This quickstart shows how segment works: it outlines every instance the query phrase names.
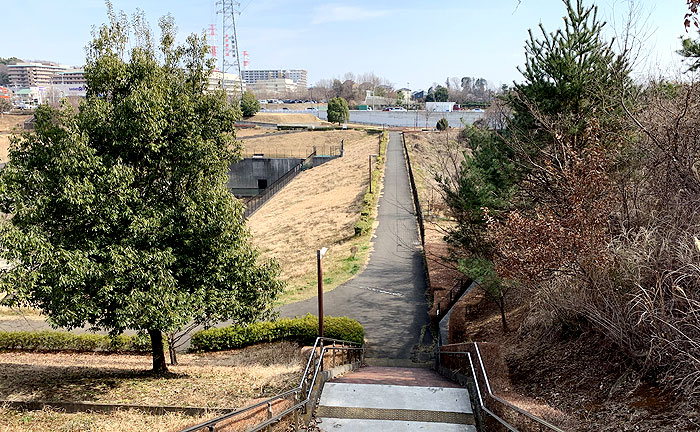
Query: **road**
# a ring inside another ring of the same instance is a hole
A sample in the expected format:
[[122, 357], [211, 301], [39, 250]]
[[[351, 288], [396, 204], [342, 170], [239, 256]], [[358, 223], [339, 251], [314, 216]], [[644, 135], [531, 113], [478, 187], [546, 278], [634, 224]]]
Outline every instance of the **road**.
[[[357, 320], [364, 325], [369, 357], [400, 359], [416, 358], [420, 345], [426, 346], [433, 342], [429, 330], [428, 306], [425, 294], [426, 282], [410, 186], [400, 133], [391, 131], [387, 152], [383, 193], [379, 200], [377, 229], [375, 234], [373, 251], [366, 269], [358, 276], [324, 295], [324, 314], [330, 316], [347, 316]], [[308, 313], [317, 314], [317, 297], [308, 300], [283, 306], [279, 310], [282, 316], [293, 317]]]

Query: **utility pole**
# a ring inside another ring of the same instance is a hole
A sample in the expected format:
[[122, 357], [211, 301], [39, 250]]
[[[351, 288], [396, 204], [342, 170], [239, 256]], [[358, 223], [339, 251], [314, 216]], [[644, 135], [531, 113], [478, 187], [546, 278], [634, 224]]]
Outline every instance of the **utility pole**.
[[232, 0], [219, 0], [216, 2], [217, 10], [217, 14], [221, 14], [222, 18], [222, 31], [221, 35], [222, 39], [221, 54], [222, 58], [221, 65], [221, 85], [223, 90], [226, 90], [225, 81], [225, 74], [232, 70], [237, 73], [240, 81], [240, 93], [242, 99], [243, 91], [243, 76], [242, 76], [237, 39], [235, 15], [241, 13], [236, 9], [241, 6], [239, 2]]

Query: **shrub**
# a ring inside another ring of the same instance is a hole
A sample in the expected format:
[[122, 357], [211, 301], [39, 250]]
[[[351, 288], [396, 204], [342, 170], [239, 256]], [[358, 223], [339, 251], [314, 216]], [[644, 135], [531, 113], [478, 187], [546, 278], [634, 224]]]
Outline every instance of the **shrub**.
[[444, 131], [448, 129], [449, 125], [448, 120], [444, 117], [443, 116], [436, 124], [436, 128], [440, 131]]
[[260, 109], [260, 105], [254, 94], [250, 91], [246, 91], [242, 96], [240, 103], [240, 105], [243, 116], [250, 117], [256, 114]]
[[0, 332], [0, 350], [56, 351], [91, 352], [142, 352], [147, 353], [151, 351], [150, 338], [145, 334], [112, 336], [108, 335], [84, 334], [75, 334], [57, 331], [16, 331], [14, 332]]
[[[281, 340], [295, 341], [305, 344], [313, 344], [318, 334], [318, 318], [310, 314], [305, 316], [291, 319], [287, 318], [276, 321], [258, 322], [245, 327], [233, 326], [203, 330], [193, 334], [191, 340], [191, 351], [213, 351], [235, 349], [259, 343], [269, 342]], [[345, 317], [324, 317], [324, 337], [363, 343], [364, 337], [364, 330], [360, 323], [355, 320]]]
[[328, 122], [333, 123], [342, 123], [346, 122], [349, 118], [349, 111], [348, 106], [346, 100], [341, 97], [336, 97], [329, 100], [327, 108], [327, 118]]

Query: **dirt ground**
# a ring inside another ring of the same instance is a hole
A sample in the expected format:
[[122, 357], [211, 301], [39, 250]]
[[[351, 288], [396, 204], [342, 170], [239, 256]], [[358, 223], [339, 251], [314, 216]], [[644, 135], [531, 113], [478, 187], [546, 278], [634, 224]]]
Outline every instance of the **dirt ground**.
[[295, 113], [271, 113], [259, 112], [251, 117], [245, 118], [245, 121], [281, 124], [318, 124], [325, 123], [313, 114]]
[[59, 410], [46, 409], [39, 411], [21, 411], [0, 407], [0, 432], [30, 431], [35, 432], [127, 432], [160, 432], [181, 430], [194, 424], [203, 422], [212, 416], [199, 416], [195, 417], [182, 414], [168, 414], [160, 416], [151, 415], [135, 410], [125, 410], [108, 414], [98, 413], [66, 413]]
[[10, 143], [9, 137], [11, 132], [14, 130], [21, 129], [23, 122], [33, 116], [29, 115], [2, 115], [0, 118], [0, 163], [7, 162], [8, 160], [8, 151]]
[[[169, 366], [171, 372], [165, 376], [154, 376], [149, 373], [151, 356], [14, 352], [0, 352], [0, 400], [76, 401], [121, 404], [217, 407], [234, 409], [297, 386], [305, 360], [297, 343], [277, 342], [227, 352], [179, 355], [179, 366]], [[2, 407], [0, 403], [0, 431], [28, 430], [39, 431], [86, 431], [121, 430], [158, 431], [175, 430], [213, 416], [196, 417], [174, 414], [156, 416], [134, 411], [125, 411], [108, 414], [81, 413], [69, 414], [54, 410], [24, 412]]]
[[[282, 265], [282, 275], [289, 285], [283, 297], [284, 303], [314, 296], [316, 276], [316, 250], [326, 246], [330, 249], [324, 260], [326, 288], [331, 289], [342, 280], [333, 276], [332, 268], [350, 265], [349, 273], [354, 274], [364, 265], [364, 259], [368, 252], [367, 247], [360, 247], [356, 254], [351, 253], [354, 242], [354, 224], [359, 220], [361, 203], [368, 185], [368, 155], [377, 152], [378, 136], [359, 131], [308, 132], [310, 137], [318, 137], [329, 142], [337, 142], [341, 137], [345, 144], [345, 156], [303, 172], [252, 216], [249, 221], [255, 243], [264, 251], [265, 255], [275, 257]], [[307, 143], [306, 138], [295, 134], [293, 139], [302, 144]], [[275, 142], [284, 137], [269, 137]]]
[[151, 357], [146, 355], [74, 353], [0, 352], [0, 400], [72, 401], [154, 405], [224, 407], [237, 407], [251, 399], [272, 395], [297, 385], [304, 360], [296, 343], [280, 342], [250, 347], [233, 351], [199, 354], [179, 354], [177, 366], [169, 365], [170, 374], [163, 376], [155, 376], [150, 373]]

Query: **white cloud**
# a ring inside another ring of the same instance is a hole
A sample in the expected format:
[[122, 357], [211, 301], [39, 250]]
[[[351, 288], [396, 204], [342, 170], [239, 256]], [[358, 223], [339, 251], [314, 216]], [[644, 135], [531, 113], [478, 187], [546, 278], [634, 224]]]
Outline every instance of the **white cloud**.
[[322, 24], [345, 21], [361, 21], [388, 15], [390, 11], [363, 8], [354, 6], [326, 5], [315, 8], [312, 24]]

